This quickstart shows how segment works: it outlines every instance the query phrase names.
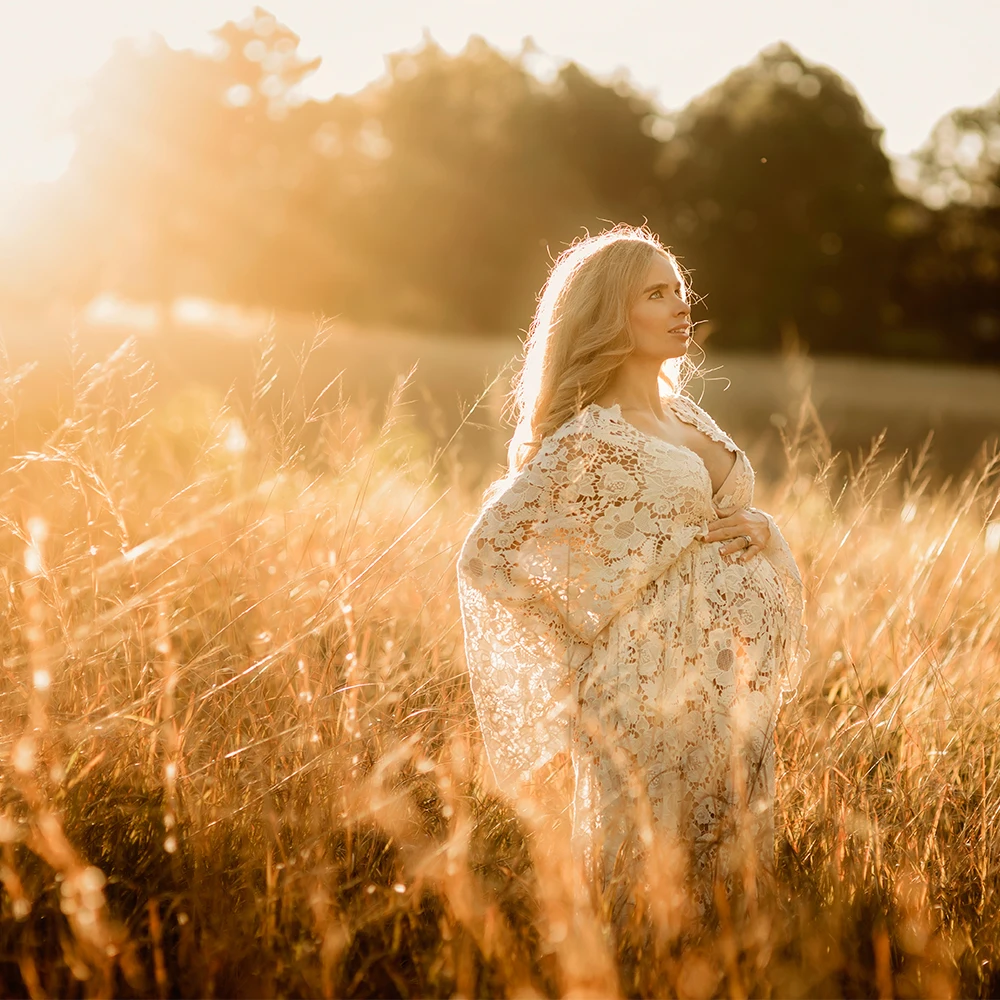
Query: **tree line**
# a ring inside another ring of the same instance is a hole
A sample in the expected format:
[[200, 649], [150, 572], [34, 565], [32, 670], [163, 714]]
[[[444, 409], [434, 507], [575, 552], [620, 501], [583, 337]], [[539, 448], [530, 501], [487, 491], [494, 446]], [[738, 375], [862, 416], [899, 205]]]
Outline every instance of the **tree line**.
[[301, 57], [297, 35], [262, 8], [217, 30], [218, 53], [173, 50], [162, 41], [119, 43], [71, 120], [77, 146], [71, 165], [25, 220], [2, 237], [4, 262], [0, 293], [6, 301], [87, 300], [100, 291], [167, 303], [180, 294], [467, 334], [508, 333], [526, 326], [551, 257], [580, 233], [617, 221], [648, 225], [679, 254], [699, 298], [695, 318], [710, 320], [714, 343], [733, 349], [770, 350], [797, 339], [814, 351], [1000, 362], [1000, 91], [985, 107], [956, 110], [940, 121], [918, 155], [920, 191], [900, 191], [881, 143], [881, 130], [841, 76], [778, 42], [678, 112], [666, 112], [626, 79], [601, 83], [571, 61], [546, 81], [531, 73], [532, 46], [510, 57], [474, 36], [458, 55], [447, 54], [428, 36], [416, 50], [389, 55], [383, 76], [357, 94], [301, 101], [295, 89], [319, 64]]

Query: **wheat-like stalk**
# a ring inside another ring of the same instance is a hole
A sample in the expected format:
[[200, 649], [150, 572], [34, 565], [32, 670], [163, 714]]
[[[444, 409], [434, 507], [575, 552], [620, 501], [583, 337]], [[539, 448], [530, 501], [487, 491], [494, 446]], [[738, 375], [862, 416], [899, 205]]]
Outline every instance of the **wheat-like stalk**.
[[[838, 462], [807, 400], [786, 435], [787, 475], [759, 500], [784, 525], [807, 582], [811, 658], [798, 697], [785, 708], [778, 730], [778, 864], [773, 884], [720, 896], [709, 926], [690, 919], [674, 846], [654, 842], [629, 920], [615, 923], [595, 887], [581, 886], [559, 822], [535, 822], [530, 803], [509, 803], [491, 792], [464, 670], [453, 563], [478, 498], [460, 485], [446, 454], [430, 452], [408, 432], [405, 377], [377, 422], [326, 387], [318, 397], [303, 399], [302, 379], [277, 400], [273, 343], [266, 340], [250, 396], [230, 395], [217, 413], [168, 432], [151, 414], [151, 376], [129, 342], [99, 365], [76, 373], [66, 415], [42, 444], [24, 452], [9, 418], [0, 430], [0, 546], [4, 555], [0, 649], [0, 994], [53, 995], [305, 995], [342, 996], [551, 995], [993, 995], [1000, 988], [996, 739], [1000, 705], [1000, 528], [995, 454], [961, 482], [935, 487], [923, 470], [925, 455], [886, 464], [878, 451]], [[3, 400], [16, 397], [16, 374], [3, 380]]]

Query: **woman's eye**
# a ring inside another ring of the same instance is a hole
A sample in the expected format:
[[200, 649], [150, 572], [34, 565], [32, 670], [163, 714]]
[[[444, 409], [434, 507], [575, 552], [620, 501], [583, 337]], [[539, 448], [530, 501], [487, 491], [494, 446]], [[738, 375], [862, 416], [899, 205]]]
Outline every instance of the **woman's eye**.
[[650, 297], [651, 299], [655, 296], [659, 296], [661, 298], [663, 297], [661, 291], [659, 290], [654, 290]]

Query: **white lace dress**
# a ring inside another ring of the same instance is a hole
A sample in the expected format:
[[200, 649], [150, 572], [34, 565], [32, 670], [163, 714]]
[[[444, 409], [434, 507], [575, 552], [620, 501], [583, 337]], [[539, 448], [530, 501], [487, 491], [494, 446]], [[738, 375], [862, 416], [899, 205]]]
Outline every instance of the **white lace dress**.
[[754, 474], [747, 457], [700, 406], [684, 395], [664, 399], [674, 412], [737, 455], [733, 469], [715, 495], [705, 463], [693, 451], [645, 434], [624, 418], [619, 408], [592, 404], [544, 440], [537, 456], [484, 507], [468, 535], [458, 561], [458, 581], [470, 681], [489, 759], [500, 786], [515, 796], [559, 751], [569, 751], [575, 768], [575, 822], [578, 832], [600, 837], [597, 856], [608, 867], [636, 823], [644, 815], [660, 833], [683, 839], [699, 868], [717, 863], [735, 805], [749, 806], [761, 859], [768, 864], [773, 856], [773, 731], [782, 693], [793, 688], [804, 652], [801, 581], [791, 551], [772, 519], [768, 549], [743, 564], [722, 557], [719, 544], [699, 540], [709, 521], [753, 502]]

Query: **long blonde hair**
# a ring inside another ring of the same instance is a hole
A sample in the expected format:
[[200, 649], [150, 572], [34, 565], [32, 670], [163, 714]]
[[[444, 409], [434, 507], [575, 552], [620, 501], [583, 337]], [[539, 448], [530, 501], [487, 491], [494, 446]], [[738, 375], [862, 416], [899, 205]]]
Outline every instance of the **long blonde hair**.
[[[601, 395], [635, 344], [628, 316], [656, 253], [676, 263], [674, 255], [645, 227], [617, 226], [600, 234], [579, 239], [559, 255], [540, 294], [538, 304], [525, 341], [521, 366], [514, 376], [506, 407], [516, 425], [508, 450], [508, 476], [520, 471], [537, 453], [543, 439]], [[660, 370], [661, 392], [679, 392], [690, 363], [680, 358], [667, 360]]]

